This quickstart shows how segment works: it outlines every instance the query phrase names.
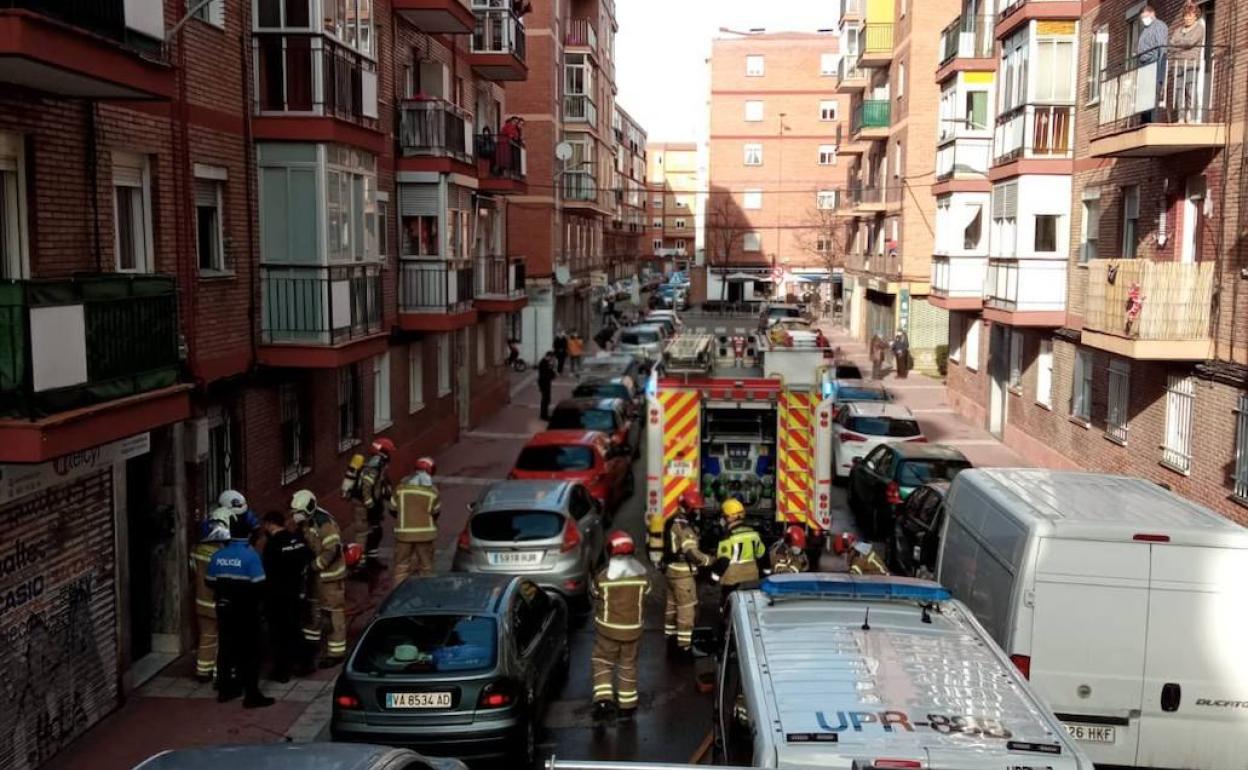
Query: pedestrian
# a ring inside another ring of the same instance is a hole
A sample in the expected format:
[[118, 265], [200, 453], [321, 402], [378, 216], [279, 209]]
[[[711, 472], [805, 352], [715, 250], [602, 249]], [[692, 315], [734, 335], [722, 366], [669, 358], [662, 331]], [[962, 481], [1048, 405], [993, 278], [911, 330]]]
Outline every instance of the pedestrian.
[[231, 516], [225, 508], [217, 508], [205, 523], [202, 536], [192, 551], [191, 566], [195, 582], [195, 600], [198, 631], [196, 666], [196, 679], [203, 684], [211, 681], [215, 675], [218, 653], [218, 633], [215, 594], [206, 581], [206, 573], [213, 556], [229, 542], [230, 534], [228, 522]]
[[698, 570], [710, 566], [714, 560], [699, 549], [699, 534], [692, 521], [693, 513], [701, 509], [701, 502], [693, 492], [686, 492], [679, 497], [677, 510], [665, 525], [661, 566], [665, 574], [667, 588], [664, 631], [670, 651], [682, 656], [692, 656], [692, 637], [697, 611], [697, 595], [696, 576]]
[[906, 379], [908, 375], [910, 360], [908, 337], [904, 331], [897, 331], [890, 348], [894, 358], [896, 376], [900, 379]]
[[786, 530], [784, 539], [776, 542], [769, 551], [770, 574], [793, 574], [809, 571], [809, 560], [805, 551], [807, 543], [806, 531], [801, 525], [790, 525]]
[[274, 699], [266, 696], [259, 690], [259, 675], [261, 644], [261, 614], [265, 577], [265, 572], [259, 556], [249, 542], [253, 530], [243, 515], [234, 515], [229, 524], [230, 542], [214, 554], [206, 570], [205, 581], [214, 592], [220, 641], [218, 660], [218, 702], [226, 702], [242, 695], [244, 708], [262, 708], [273, 705]]
[[549, 412], [552, 384], [556, 377], [556, 358], [553, 350], [547, 352], [538, 365], [538, 384], [540, 395], [540, 416], [542, 420], [549, 420]]
[[330, 632], [326, 644], [326, 654], [319, 664], [321, 668], [333, 667], [342, 661], [346, 654], [345, 580], [346, 576], [345, 556], [340, 531], [332, 515], [318, 506], [315, 495], [307, 490], [300, 490], [293, 495], [290, 505], [293, 518], [305, 537], [314, 555], [309, 580], [309, 598], [304, 628], [304, 639], [313, 645], [318, 655], [322, 636], [322, 612], [330, 616]]
[[434, 483], [435, 463], [431, 457], [421, 457], [416, 462], [413, 474], [401, 482], [395, 493], [397, 513], [395, 529], [395, 540], [393, 585], [397, 587], [411, 574], [421, 577], [433, 575], [435, 571], [435, 549], [440, 511], [440, 495]]
[[886, 346], [883, 340], [879, 334], [872, 335], [869, 345], [869, 351], [872, 368], [872, 379], [878, 380], [882, 378]]
[[611, 304], [607, 296], [604, 294], [599, 302], [600, 317], [601, 323], [605, 325], [611, 314]]
[[595, 601], [595, 638], [592, 654], [593, 700], [593, 721], [600, 723], [614, 716], [627, 721], [634, 717], [638, 703], [637, 662], [643, 627], [643, 605], [650, 588], [646, 569], [634, 556], [634, 542], [626, 532], [616, 530], [607, 537], [608, 564], [593, 577], [591, 595]]
[[571, 370], [574, 374], [581, 372], [582, 358], [584, 354], [584, 342], [578, 333], [574, 331], [568, 335], [568, 355], [571, 362]]
[[300, 626], [303, 607], [307, 597], [308, 572], [314, 557], [304, 536], [281, 511], [270, 511], [263, 517], [263, 527], [268, 536], [262, 556], [267, 586], [266, 607], [271, 649], [273, 656], [271, 679], [281, 683], [289, 682], [292, 672], [301, 676], [312, 673], [308, 646], [303, 638]]
[[755, 529], [746, 522], [744, 505], [738, 500], [731, 497], [724, 501], [721, 508], [725, 524], [724, 534], [717, 547], [716, 561], [712, 570], [712, 580], [721, 586], [721, 609], [726, 609], [728, 599], [738, 587], [757, 583], [765, 572], [767, 552], [761, 538]]
[[[393, 490], [388, 474], [388, 465], [397, 448], [391, 439], [383, 437], [374, 440], [370, 447], [371, 455], [358, 474], [358, 483], [349, 496], [352, 502], [354, 541], [363, 547], [365, 556], [364, 566], [370, 571], [380, 571], [387, 568], [380, 558], [380, 545], [383, 535], [383, 523], [385, 512], [393, 510]], [[356, 574], [367, 580], [368, 572], [362, 571]]]
[[553, 350], [557, 363], [557, 374], [563, 375], [568, 352], [568, 340], [566, 331], [561, 330], [556, 336], [553, 343]]
[[1173, 30], [1169, 38], [1172, 61], [1171, 70], [1174, 86], [1169, 90], [1179, 103], [1172, 106], [1176, 120], [1183, 123], [1206, 121], [1203, 87], [1205, 79], [1203, 69], [1206, 28], [1200, 9], [1190, 0], [1183, 7], [1182, 24]]
[[[1138, 66], [1142, 68], [1156, 63], [1156, 103], [1158, 108], [1165, 108], [1164, 84], [1167, 64], [1167, 47], [1169, 43], [1169, 29], [1165, 23], [1156, 18], [1156, 10], [1152, 2], [1146, 2], [1139, 16], [1142, 29], [1139, 34], [1136, 49], [1136, 59]], [[1154, 110], [1150, 110], [1143, 115], [1143, 122], [1152, 122], [1154, 118]]]

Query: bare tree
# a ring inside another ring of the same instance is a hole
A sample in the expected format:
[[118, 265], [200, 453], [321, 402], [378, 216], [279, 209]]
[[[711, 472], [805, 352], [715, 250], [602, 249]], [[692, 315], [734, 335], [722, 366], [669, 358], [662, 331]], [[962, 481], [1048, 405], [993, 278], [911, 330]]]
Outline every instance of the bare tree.
[[708, 271], [717, 264], [725, 271], [721, 277], [721, 309], [726, 302], [728, 269], [734, 254], [739, 251], [745, 236], [750, 229], [741, 211], [729, 192], [712, 190], [708, 194], [706, 205], [705, 224], [706, 234], [705, 243]]
[[853, 237], [852, 220], [848, 219], [835, 208], [824, 208], [816, 204], [807, 215], [807, 226], [795, 232], [795, 237], [800, 247], [814, 256], [830, 276], [835, 268], [844, 268], [847, 263]]

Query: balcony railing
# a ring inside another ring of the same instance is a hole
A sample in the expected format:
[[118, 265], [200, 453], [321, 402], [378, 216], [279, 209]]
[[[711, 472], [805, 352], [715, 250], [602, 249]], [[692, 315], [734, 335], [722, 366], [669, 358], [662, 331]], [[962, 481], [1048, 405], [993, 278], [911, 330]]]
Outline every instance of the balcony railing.
[[1014, 259], [989, 259], [984, 286], [985, 303], [992, 307], [1011, 312], [1059, 312], [1065, 309], [1066, 287], [1066, 262], [1062, 260]]
[[1102, 130], [1115, 131], [1146, 123], [1177, 124], [1203, 124], [1224, 122], [1225, 116], [1216, 98], [1224, 52], [1219, 50], [1209, 51], [1170, 46], [1153, 61], [1142, 63], [1137, 56], [1124, 67], [1112, 69], [1103, 74], [1100, 89], [1099, 123]]
[[513, 299], [525, 296], [525, 262], [523, 257], [499, 257], [479, 257], [476, 261], [476, 296], [483, 298], [495, 297]]
[[1090, 330], [1141, 341], [1201, 341], [1209, 338], [1215, 267], [1213, 262], [1192, 263], [1162, 262], [1134, 259], [1130, 260], [1093, 260], [1088, 265], [1086, 311], [1083, 327]]
[[564, 200], [575, 201], [595, 202], [598, 198], [597, 181], [595, 176], [587, 172], [568, 172], [563, 175], [562, 191]]
[[526, 149], [522, 141], [514, 139], [498, 134], [483, 133], [476, 136], [475, 142], [478, 159], [489, 163], [490, 177], [520, 181], [524, 181], [527, 173], [527, 156]]
[[132, 276], [115, 274], [58, 280], [7, 281], [0, 284], [0, 414], [32, 418], [92, 405], [173, 385], [177, 381], [180, 361], [175, 279], [161, 275]]
[[994, 37], [996, 16], [988, 15], [970, 15], [957, 18], [942, 31], [941, 49], [942, 53], [941, 65], [946, 64], [958, 58], [992, 58], [994, 53]]
[[986, 257], [935, 255], [932, 260], [931, 275], [931, 290], [935, 295], [953, 298], [982, 298], [984, 291], [987, 263]]
[[863, 54], [869, 56], [888, 55], [892, 53], [894, 45], [894, 25], [890, 23], [867, 23], [864, 28], [863, 41]]
[[581, 122], [596, 126], [598, 122], [598, 115], [596, 105], [589, 95], [567, 94], [564, 99], [564, 121], [569, 122]]
[[838, 87], [843, 83], [847, 81], [866, 80], [866, 70], [861, 67], [859, 63], [859, 57], [855, 55], [846, 55], [839, 60], [838, 67]]
[[901, 188], [896, 186], [892, 187], [885, 187], [869, 186], [867, 187], [853, 188], [851, 192], [854, 198], [855, 206], [869, 205], [892, 204], [900, 202], [901, 198]]
[[1049, 105], [1023, 104], [998, 116], [994, 140], [995, 150], [995, 162], [999, 164], [1021, 159], [1067, 159], [1072, 157], [1074, 118], [1074, 108], [1069, 105]]
[[[522, 61], [526, 59], [526, 38], [524, 25], [522, 19], [511, 11], [511, 2], [506, 2], [503, 7], [493, 7], [492, 0], [476, 0], [474, 10], [477, 20], [471, 43], [472, 53], [497, 54], [512, 54]], [[488, 9], [479, 6], [486, 3], [491, 4]]]
[[868, 254], [865, 259], [865, 266], [868, 272], [874, 275], [889, 277], [899, 277], [902, 273], [902, 256], [895, 250], [891, 249], [881, 253]]
[[596, 31], [590, 19], [578, 18], [569, 20], [565, 35], [565, 45], [575, 47], [586, 47], [597, 50], [598, 43]]
[[403, 100], [400, 104], [399, 141], [401, 152], [404, 157], [422, 156], [449, 157], [468, 163], [473, 159], [473, 143], [472, 124], [467, 113], [443, 99], [418, 98]]
[[378, 116], [376, 62], [320, 34], [300, 33], [276, 33], [257, 31], [253, 37], [253, 51], [256, 62], [256, 108], [258, 113], [296, 113], [326, 115], [364, 124], [375, 124]]
[[887, 100], [864, 100], [855, 106], [851, 122], [851, 135], [857, 134], [864, 129], [888, 128], [890, 124], [891, 102]]
[[474, 292], [474, 271], [471, 263], [466, 260], [449, 261], [440, 258], [422, 259], [403, 258], [400, 262], [399, 307], [400, 313], [458, 313], [470, 310]]
[[382, 273], [380, 264], [350, 264], [325, 266], [261, 264], [263, 303], [262, 341], [266, 344], [285, 343], [333, 345], [380, 333], [382, 329]]
[[961, 137], [946, 142], [938, 146], [936, 160], [936, 180], [945, 180], [957, 177], [986, 177], [990, 164], [992, 149], [992, 139], [985, 137]]

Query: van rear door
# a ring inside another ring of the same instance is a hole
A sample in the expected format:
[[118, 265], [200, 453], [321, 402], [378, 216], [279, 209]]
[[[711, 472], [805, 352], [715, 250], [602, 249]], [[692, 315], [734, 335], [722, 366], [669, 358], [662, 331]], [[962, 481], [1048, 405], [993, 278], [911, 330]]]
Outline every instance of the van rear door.
[[1137, 751], [1148, 614], [1150, 547], [1147, 543], [1098, 542], [1041, 538], [1036, 563], [1030, 658], [1030, 679], [1040, 695], [1097, 764], [1134, 765]]
[[1197, 767], [1207, 770], [1242, 770], [1248, 751], [1248, 662], [1244, 645], [1248, 630], [1248, 606], [1243, 595], [1248, 583], [1248, 551], [1241, 549], [1179, 546], [1158, 543], [1153, 545], [1148, 637], [1144, 669], [1143, 700], [1137, 765], [1152, 767]]

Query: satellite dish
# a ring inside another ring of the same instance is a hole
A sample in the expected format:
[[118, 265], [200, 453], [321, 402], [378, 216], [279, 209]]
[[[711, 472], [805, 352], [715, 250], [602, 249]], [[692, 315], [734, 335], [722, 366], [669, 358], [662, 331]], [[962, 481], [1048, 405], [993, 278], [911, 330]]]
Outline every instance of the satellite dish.
[[573, 149], [570, 143], [566, 142], [557, 143], [555, 150], [555, 157], [559, 160], [565, 162], [571, 158], [573, 154]]

